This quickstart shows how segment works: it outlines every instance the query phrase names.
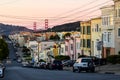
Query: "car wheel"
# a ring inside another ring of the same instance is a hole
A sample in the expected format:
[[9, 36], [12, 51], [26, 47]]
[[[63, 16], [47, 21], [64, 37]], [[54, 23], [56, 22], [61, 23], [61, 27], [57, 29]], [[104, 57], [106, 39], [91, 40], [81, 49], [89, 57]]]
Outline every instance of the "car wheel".
[[74, 66], [73, 68], [73, 72], [75, 72]]
[[86, 70], [86, 72], [89, 72], [89, 70]]
[[3, 73], [1, 77], [0, 75], [0, 78], [3, 78], [4, 76], [4, 75]]
[[78, 68], [78, 72], [80, 73], [81, 72], [81, 68]]
[[49, 67], [50, 70], [53, 70], [53, 68], [51, 64]]
[[93, 68], [92, 67], [91, 72], [95, 72], [95, 68]]

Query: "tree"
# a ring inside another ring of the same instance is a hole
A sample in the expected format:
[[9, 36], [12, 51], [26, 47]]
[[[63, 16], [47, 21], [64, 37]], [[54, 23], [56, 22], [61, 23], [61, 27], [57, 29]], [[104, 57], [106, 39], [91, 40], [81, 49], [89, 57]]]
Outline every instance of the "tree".
[[63, 37], [65, 40], [65, 37], [70, 37], [71, 35], [71, 33], [66, 33]]
[[50, 37], [50, 40], [53, 40], [54, 38], [54, 36], [52, 34]]
[[7, 43], [2, 39], [0, 39], [0, 60], [6, 59], [8, 57], [9, 53], [9, 51]]
[[30, 51], [27, 47], [23, 46], [22, 52], [24, 53], [24, 56], [30, 56]]
[[50, 38], [50, 40], [60, 40], [60, 37], [56, 34], [55, 36], [51, 35]]

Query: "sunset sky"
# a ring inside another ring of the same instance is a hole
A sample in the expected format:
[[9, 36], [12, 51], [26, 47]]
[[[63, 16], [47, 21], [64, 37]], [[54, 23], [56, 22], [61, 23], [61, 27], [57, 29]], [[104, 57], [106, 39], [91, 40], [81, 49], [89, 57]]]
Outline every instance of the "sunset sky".
[[26, 26], [28, 28], [33, 29], [33, 22], [37, 22], [37, 29], [42, 28], [44, 28], [44, 20], [47, 19], [49, 20], [49, 26], [51, 27], [55, 25], [60, 25], [60, 24], [72, 22], [82, 20], [86, 20], [100, 15], [101, 14], [99, 8], [106, 5], [110, 5], [114, 3], [113, 2], [112, 0], [0, 0], [0, 21], [1, 23], [17, 25]]

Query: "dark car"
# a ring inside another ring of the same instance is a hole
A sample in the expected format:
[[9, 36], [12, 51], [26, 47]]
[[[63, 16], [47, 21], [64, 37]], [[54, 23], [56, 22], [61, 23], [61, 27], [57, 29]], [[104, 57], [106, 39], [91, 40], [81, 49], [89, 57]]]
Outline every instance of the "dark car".
[[69, 67], [73, 66], [73, 65], [75, 62], [75, 60], [68, 60], [64, 62], [63, 61], [63, 66], [65, 66]]
[[41, 69], [45, 69], [46, 63], [47, 62], [40, 62], [40, 67]]
[[53, 69], [63, 70], [63, 66], [62, 61], [59, 60], [56, 60], [52, 61], [52, 62], [48, 64], [48, 68], [52, 70]]

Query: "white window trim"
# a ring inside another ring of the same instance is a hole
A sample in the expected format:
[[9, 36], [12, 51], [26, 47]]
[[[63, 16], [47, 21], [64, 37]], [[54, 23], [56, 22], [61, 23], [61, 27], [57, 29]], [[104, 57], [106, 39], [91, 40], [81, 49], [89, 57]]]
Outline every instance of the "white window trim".
[[[110, 16], [108, 15], [104, 16], [102, 16], [102, 26], [107, 27], [110, 25]], [[107, 16], [108, 20], [108, 25], [103, 24], [105, 20], [103, 22], [104, 17], [105, 19]]]

